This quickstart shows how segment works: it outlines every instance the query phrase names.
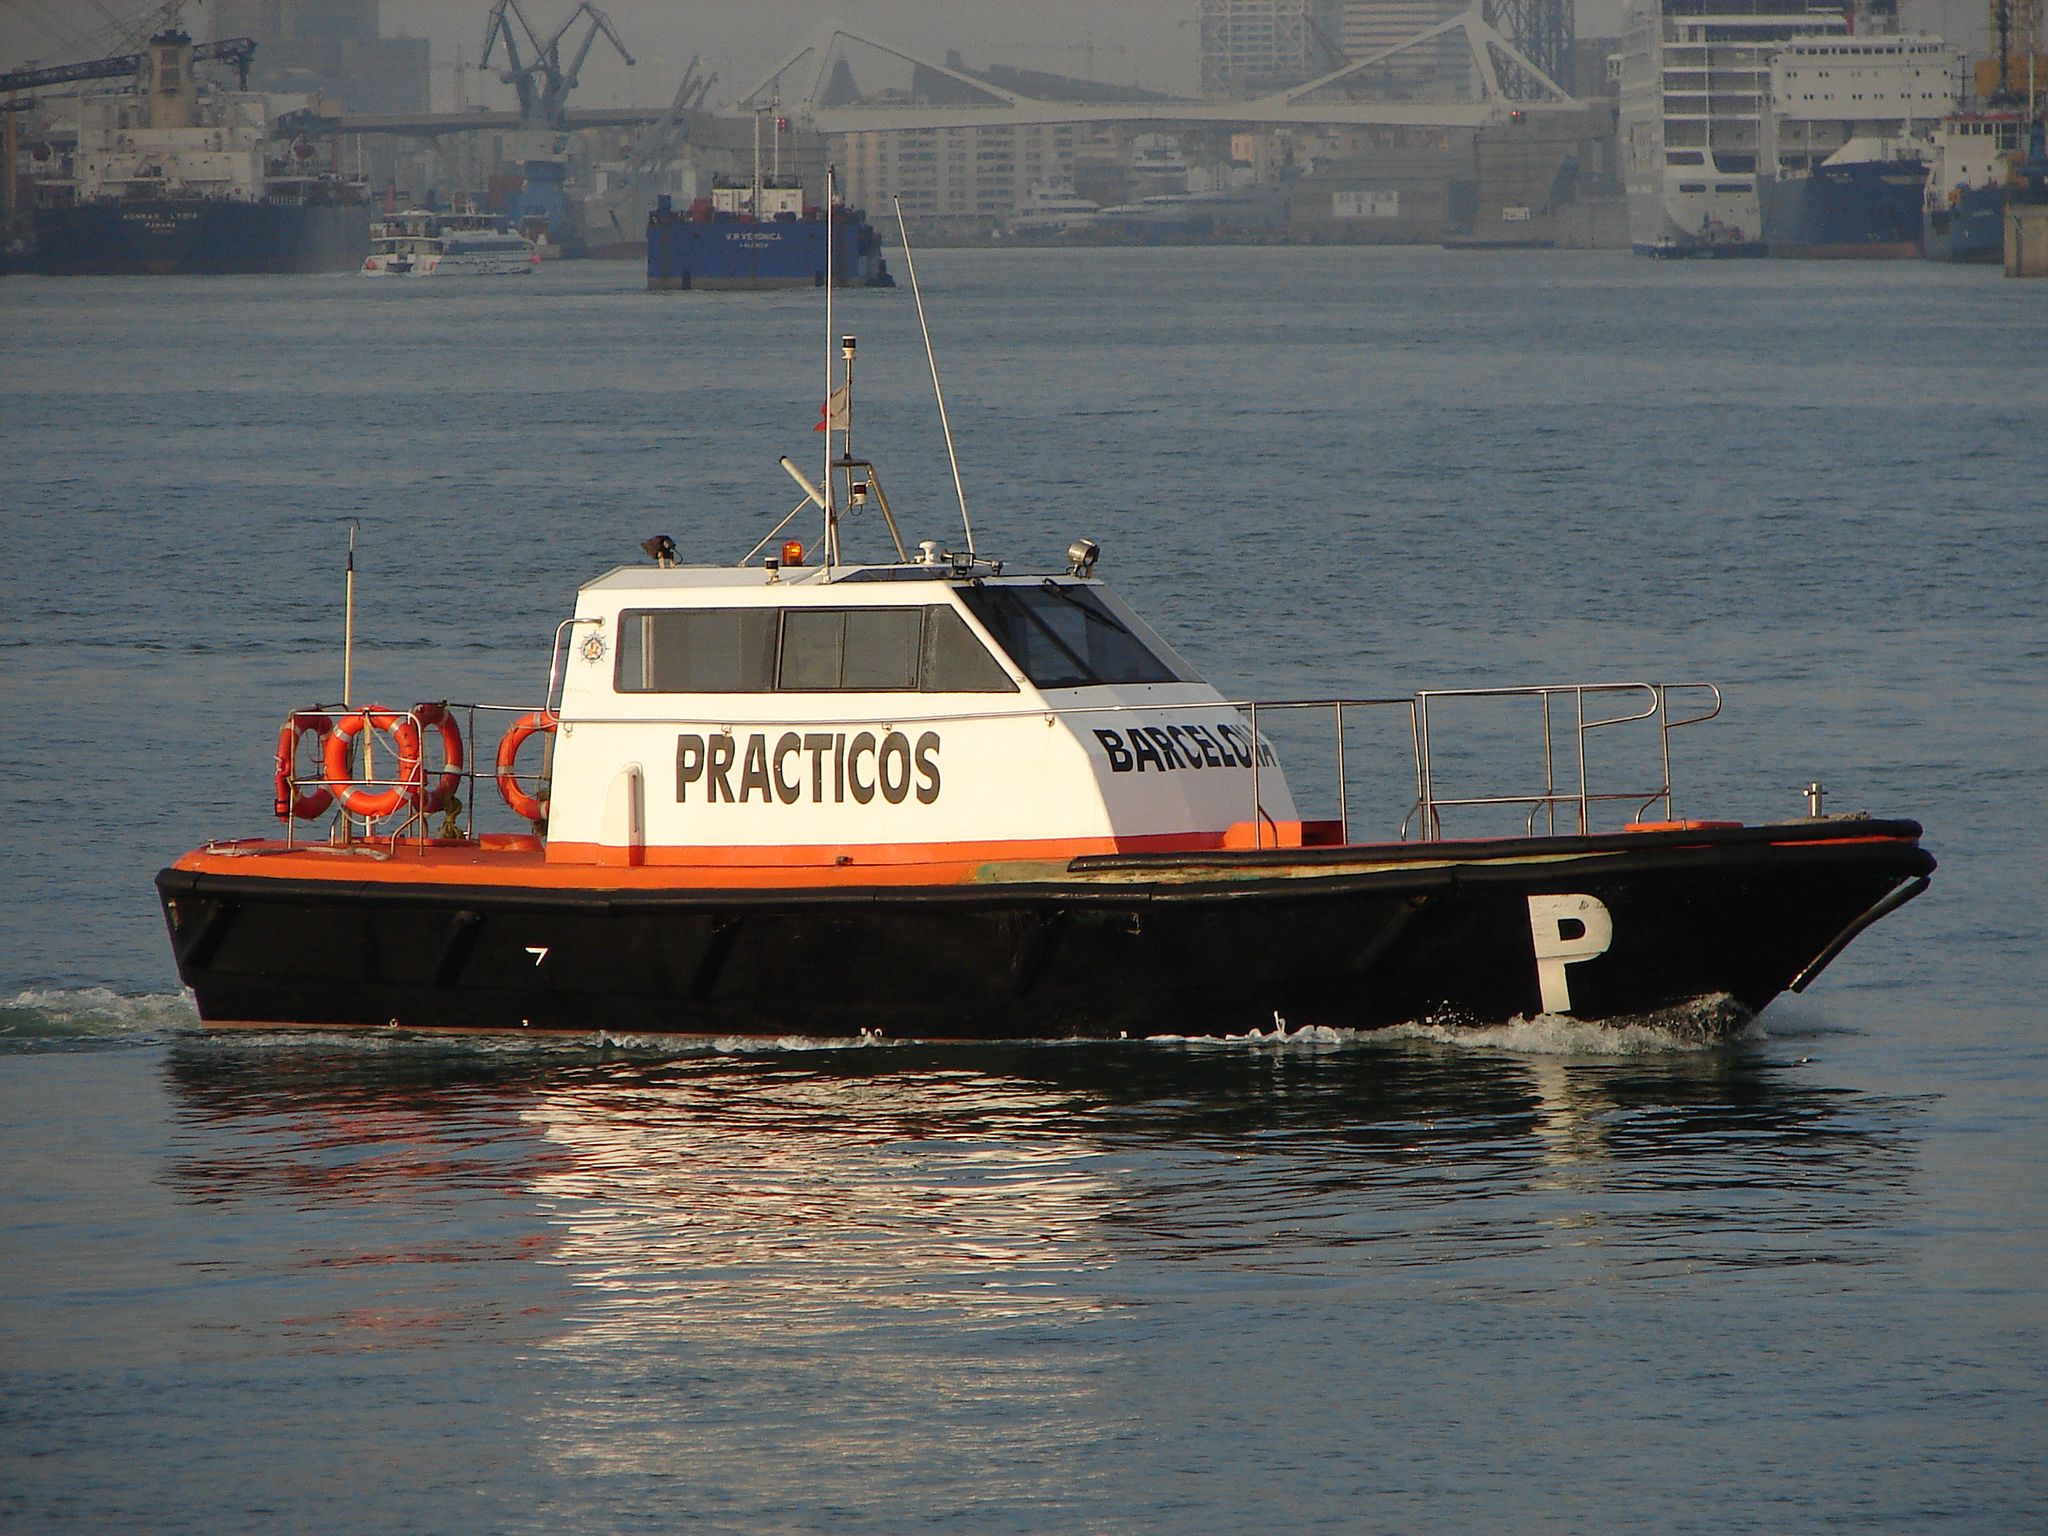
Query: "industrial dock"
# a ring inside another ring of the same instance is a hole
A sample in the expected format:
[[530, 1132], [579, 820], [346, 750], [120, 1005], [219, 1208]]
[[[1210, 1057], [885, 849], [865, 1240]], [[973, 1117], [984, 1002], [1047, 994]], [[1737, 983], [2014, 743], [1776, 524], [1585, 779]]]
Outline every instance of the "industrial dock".
[[[644, 259], [657, 210], [708, 209], [727, 188], [765, 182], [821, 188], [830, 164], [845, 206], [901, 214], [914, 237], [933, 245], [1434, 244], [1468, 248], [1637, 248], [1654, 255], [1910, 256], [1997, 261], [2004, 207], [2048, 73], [2038, 0], [1987, 0], [1980, 44], [1902, 31], [1894, 0], [1821, 13], [1796, 0], [1638, 0], [1620, 36], [1578, 37], [1570, 0], [1443, 0], [1420, 7], [1379, 0], [1187, 0], [1201, 68], [1193, 94], [1121, 82], [1123, 45], [1087, 43], [1080, 74], [966, 56], [959, 48], [905, 44], [829, 21], [738, 80], [710, 66], [717, 30], [673, 40], [657, 79], [630, 29], [588, 0], [563, 10], [538, 0], [478, 0], [467, 45], [389, 34], [402, 13], [375, 0], [217, 0], [199, 40], [194, 7], [173, 0], [141, 14], [101, 57], [21, 61], [0, 76], [7, 163], [4, 249], [12, 266], [81, 271], [185, 269], [163, 252], [122, 254], [114, 234], [147, 225], [138, 203], [168, 192], [198, 202], [355, 207], [321, 238], [366, 247], [366, 219], [402, 210], [475, 209], [529, 240], [539, 256]], [[247, 174], [169, 169], [165, 155], [110, 170], [108, 144], [129, 125], [226, 128], [260, 138]], [[220, 236], [261, 270], [349, 267], [336, 256], [265, 255], [266, 241]], [[594, 103], [586, 81], [608, 70], [613, 103]], [[192, 45], [181, 65], [156, 43], [180, 36]], [[1999, 124], [1988, 147], [1971, 122]]]

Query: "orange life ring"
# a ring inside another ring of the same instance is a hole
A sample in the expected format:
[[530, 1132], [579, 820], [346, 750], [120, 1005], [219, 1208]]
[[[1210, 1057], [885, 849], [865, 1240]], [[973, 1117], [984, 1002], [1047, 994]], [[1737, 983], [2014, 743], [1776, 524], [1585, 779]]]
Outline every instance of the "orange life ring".
[[[328, 778], [335, 785], [334, 796], [348, 813], [374, 821], [409, 805], [417, 806], [423, 797], [419, 728], [412, 715], [373, 706], [345, 715], [335, 725], [325, 747], [324, 760]], [[396, 772], [383, 790], [377, 790], [355, 783], [350, 758], [352, 741], [366, 729], [390, 736], [398, 757]]]
[[276, 751], [274, 813], [281, 820], [315, 820], [334, 804], [333, 792], [323, 786], [303, 792], [297, 791], [296, 759], [300, 739], [310, 731], [318, 741], [324, 741], [332, 731], [333, 721], [327, 714], [315, 712], [293, 712], [280, 728]]
[[548, 711], [534, 711], [521, 716], [508, 730], [498, 750], [496, 762], [496, 775], [499, 791], [508, 807], [517, 815], [539, 827], [548, 815], [546, 798], [523, 791], [517, 782], [516, 763], [519, 750], [530, 737], [538, 733], [554, 733], [559, 719]]
[[444, 767], [431, 789], [426, 790], [420, 809], [431, 814], [444, 810], [460, 785], [465, 764], [463, 742], [457, 720], [445, 702], [415, 704], [411, 714], [422, 729], [438, 729], [443, 746]]

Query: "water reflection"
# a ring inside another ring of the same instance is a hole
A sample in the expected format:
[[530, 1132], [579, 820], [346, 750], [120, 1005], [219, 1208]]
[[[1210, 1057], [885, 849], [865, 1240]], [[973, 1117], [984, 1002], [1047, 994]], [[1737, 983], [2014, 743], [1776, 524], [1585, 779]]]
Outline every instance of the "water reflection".
[[483, 1197], [516, 1199], [545, 1225], [548, 1253], [592, 1299], [577, 1327], [630, 1331], [638, 1305], [765, 1327], [859, 1303], [990, 1322], [1115, 1304], [1114, 1266], [1161, 1257], [1254, 1269], [1347, 1267], [1352, 1245], [1380, 1243], [1385, 1262], [1445, 1264], [1530, 1237], [1529, 1226], [1576, 1222], [1638, 1263], [1745, 1264], [1786, 1236], [1828, 1233], [1827, 1257], [1848, 1260], [1908, 1173], [1910, 1105], [1808, 1085], [1801, 1071], [1744, 1046], [1597, 1059], [1479, 1054], [1426, 1041], [964, 1047], [667, 1054], [567, 1045], [521, 1049], [380, 1037], [375, 1043], [190, 1038], [172, 1048], [167, 1067], [189, 1140], [171, 1177], [194, 1200], [433, 1204]]
[[[862, 1468], [860, 1510], [883, 1522], [940, 1467], [1061, 1465], [1131, 1411], [1121, 1395], [1172, 1303], [1218, 1296], [1288, 1309], [1307, 1284], [1374, 1306], [1448, 1294], [1524, 1298], [1589, 1282], [1626, 1285], [1783, 1262], [1873, 1262], [1908, 1168], [1912, 1107], [1805, 1085], [1797, 1072], [1743, 1047], [1599, 1060], [1483, 1055], [1426, 1041], [908, 1048], [663, 1055], [560, 1045], [523, 1050], [379, 1038], [375, 1041], [180, 1040], [167, 1057], [182, 1146], [168, 1176], [188, 1198], [313, 1212], [331, 1311], [286, 1331], [309, 1347], [510, 1345], [547, 1383], [532, 1403], [527, 1443], [548, 1476], [664, 1477], [685, 1466], [734, 1488], [777, 1488], [789, 1452]], [[1037, 1487], [1041, 1513], [1080, 1493]], [[479, 1357], [452, 1355], [449, 1369], [489, 1373]]]

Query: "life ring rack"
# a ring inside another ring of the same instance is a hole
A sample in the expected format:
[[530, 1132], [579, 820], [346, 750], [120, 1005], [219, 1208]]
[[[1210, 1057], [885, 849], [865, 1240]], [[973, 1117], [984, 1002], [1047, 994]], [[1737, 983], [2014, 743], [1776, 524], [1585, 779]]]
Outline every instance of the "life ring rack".
[[[273, 813], [282, 821], [317, 821], [338, 803], [349, 815], [375, 821], [407, 808], [420, 813], [438, 813], [460, 803], [455, 797], [467, 770], [467, 756], [457, 711], [443, 700], [418, 704], [403, 712], [374, 705], [355, 710], [319, 708], [293, 711], [280, 727], [275, 756]], [[398, 756], [395, 774], [370, 781], [357, 781], [352, 760], [354, 739], [367, 731], [387, 736]], [[299, 774], [297, 759], [302, 742], [313, 736], [321, 762], [318, 776]], [[423, 747], [430, 732], [439, 733], [442, 761], [429, 782]]]
[[536, 734], [553, 734], [557, 729], [560, 717], [545, 709], [526, 713], [513, 722], [500, 744], [496, 758], [496, 780], [501, 797], [512, 811], [538, 828], [544, 826], [548, 816], [548, 797], [541, 792], [529, 793], [520, 786], [517, 775], [517, 757], [525, 742]]
[[444, 701], [416, 704], [411, 712], [423, 732], [431, 729], [439, 732], [443, 750], [443, 767], [432, 787], [426, 790], [421, 801], [421, 809], [428, 813], [439, 813], [447, 808], [461, 783], [466, 768], [462, 734], [453, 709]]
[[313, 788], [301, 790], [297, 769], [298, 746], [305, 735], [311, 734], [324, 753], [324, 743], [332, 733], [334, 722], [329, 714], [317, 710], [293, 711], [280, 728], [275, 756], [274, 813], [279, 820], [317, 820], [334, 805], [334, 792], [323, 783], [317, 782]]
[[[323, 761], [334, 798], [348, 814], [373, 821], [389, 816], [403, 808], [417, 808], [425, 798], [420, 723], [414, 711], [401, 712], [373, 705], [351, 711], [338, 718], [326, 740]], [[354, 740], [365, 732], [387, 735], [397, 753], [397, 769], [389, 778], [379, 777], [374, 783], [356, 780], [351, 759]]]

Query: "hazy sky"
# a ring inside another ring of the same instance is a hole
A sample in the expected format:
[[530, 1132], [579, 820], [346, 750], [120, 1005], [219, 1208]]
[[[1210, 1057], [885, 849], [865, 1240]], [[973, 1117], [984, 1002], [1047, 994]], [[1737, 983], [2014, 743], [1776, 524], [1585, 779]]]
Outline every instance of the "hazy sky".
[[[757, 0], [600, 0], [639, 62], [629, 70], [600, 38], [582, 75], [582, 102], [665, 105], [693, 52], [720, 76], [712, 100], [727, 100], [752, 86], [820, 23], [831, 21], [934, 56], [958, 47], [976, 67], [993, 61], [1077, 75], [1086, 74], [1086, 42], [1093, 33], [1095, 77], [1192, 95], [1197, 80], [1197, 0], [837, 0], [833, 3]], [[0, 60], [11, 66], [31, 56], [48, 63], [84, 57], [105, 44], [108, 20], [145, 14], [152, 8], [135, 0], [0, 0]], [[385, 32], [429, 37], [434, 47], [436, 105], [449, 104], [456, 50], [474, 66], [483, 38], [489, 0], [382, 0]], [[1945, 32], [1951, 40], [1981, 46], [1984, 0], [1907, 0], [1907, 24]], [[1579, 0], [1577, 29], [1586, 37], [1617, 32], [1627, 0]], [[466, 72], [469, 102], [510, 104], [510, 88], [474, 68]], [[550, 29], [575, 0], [519, 0], [536, 27]], [[211, 36], [211, 5], [200, 0], [186, 11], [194, 36]]]

